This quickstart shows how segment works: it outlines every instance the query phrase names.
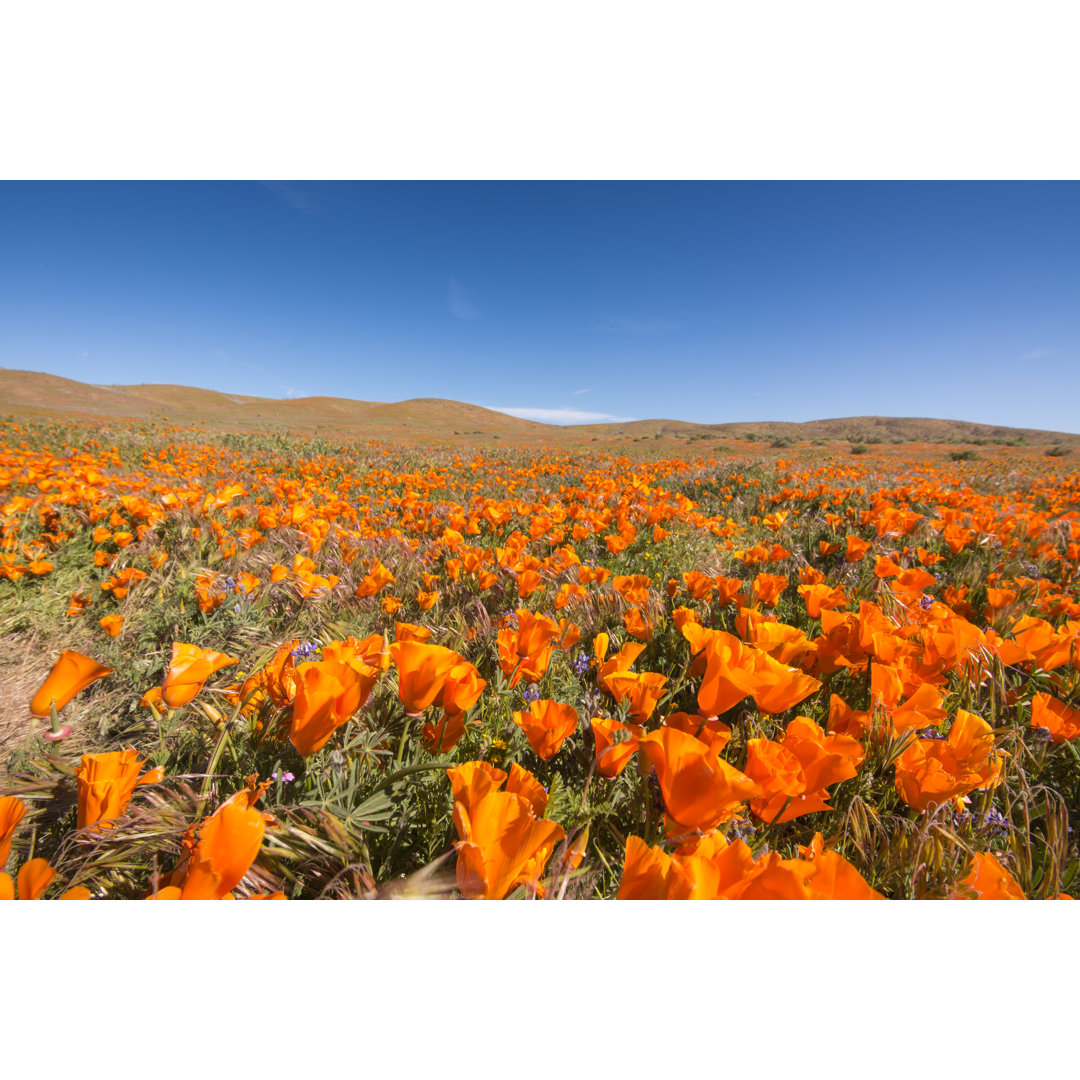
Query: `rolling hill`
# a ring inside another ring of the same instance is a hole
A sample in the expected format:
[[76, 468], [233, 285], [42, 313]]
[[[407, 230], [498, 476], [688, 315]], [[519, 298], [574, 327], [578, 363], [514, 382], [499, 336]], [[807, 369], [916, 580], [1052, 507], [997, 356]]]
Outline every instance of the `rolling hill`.
[[0, 416], [87, 419], [120, 418], [203, 428], [215, 432], [264, 433], [284, 432], [421, 444], [484, 444], [496, 438], [509, 445], [538, 446], [627, 443], [646, 439], [680, 443], [734, 440], [840, 441], [844, 440], [945, 442], [1022, 440], [1030, 444], [1055, 443], [1080, 446], [1080, 435], [942, 419], [869, 416], [827, 419], [801, 423], [771, 421], [704, 424], [662, 418], [618, 423], [558, 426], [518, 418], [471, 404], [436, 398], [418, 398], [392, 403], [325, 397], [275, 399], [166, 384], [111, 386], [85, 383], [43, 373], [0, 368]]

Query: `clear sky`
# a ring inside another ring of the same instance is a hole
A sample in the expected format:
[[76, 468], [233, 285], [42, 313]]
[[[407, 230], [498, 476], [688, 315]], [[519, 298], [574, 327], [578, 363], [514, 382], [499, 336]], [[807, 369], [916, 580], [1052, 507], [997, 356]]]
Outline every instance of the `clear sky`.
[[660, 417], [706, 422], [815, 419], [867, 414], [937, 417], [1080, 432], [1080, 184], [1071, 182], [612, 183], [4, 183], [0, 184], [0, 366], [41, 371], [95, 383], [171, 382], [270, 397], [329, 395], [380, 401], [442, 396], [557, 422]]

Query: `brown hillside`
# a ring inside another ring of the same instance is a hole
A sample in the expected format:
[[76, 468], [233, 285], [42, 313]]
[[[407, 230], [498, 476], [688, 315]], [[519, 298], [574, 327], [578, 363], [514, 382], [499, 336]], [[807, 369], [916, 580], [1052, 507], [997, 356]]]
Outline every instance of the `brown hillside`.
[[0, 369], [0, 413], [26, 417], [125, 418], [203, 426], [207, 431], [288, 432], [425, 444], [489, 445], [493, 439], [520, 446], [590, 446], [603, 449], [647, 440], [660, 453], [690, 444], [703, 451], [729, 442], [753, 439], [761, 447], [781, 438], [792, 442], [860, 440], [870, 442], [1003, 440], [1080, 445], [1080, 435], [931, 418], [851, 417], [796, 423], [772, 421], [704, 424], [668, 419], [654, 419], [605, 424], [558, 426], [522, 419], [471, 404], [436, 398], [416, 398], [390, 404], [329, 397], [274, 399], [165, 384], [102, 386], [36, 372]]

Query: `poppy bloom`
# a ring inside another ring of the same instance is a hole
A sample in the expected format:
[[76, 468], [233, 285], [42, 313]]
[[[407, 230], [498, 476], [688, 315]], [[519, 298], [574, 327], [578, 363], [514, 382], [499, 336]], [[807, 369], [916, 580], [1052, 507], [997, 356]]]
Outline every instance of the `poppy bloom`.
[[618, 672], [607, 677], [605, 684], [618, 703], [626, 703], [628, 716], [637, 721], [644, 722], [650, 718], [664, 692], [668, 680], [665, 676], [651, 672]]
[[239, 662], [237, 658], [230, 657], [223, 653], [207, 650], [191, 644], [177, 642], [173, 644], [171, 663], [162, 686], [162, 701], [171, 709], [179, 708], [193, 700], [202, 689], [207, 679], [216, 671]]
[[[704, 675], [697, 694], [698, 706], [704, 716], [720, 716], [746, 697], [754, 684], [750, 677], [753, 667], [753, 651], [732, 634], [698, 628], [701, 632], [705, 665]], [[682, 628], [684, 637], [696, 626], [689, 623]]]
[[399, 697], [407, 713], [418, 716], [441, 695], [445, 684], [453, 669], [463, 662], [459, 654], [445, 647], [417, 641], [395, 641], [390, 647], [391, 656], [398, 673]]
[[812, 864], [816, 872], [808, 883], [813, 899], [844, 900], [881, 900], [886, 898], [870, 886], [854, 866], [834, 850], [825, 850], [822, 834], [816, 832], [809, 845], [799, 847], [800, 856]]
[[683, 712], [675, 712], [663, 719], [663, 726], [677, 729], [693, 736], [708, 746], [718, 755], [724, 749], [731, 737], [731, 727], [716, 718], [706, 718], [699, 714], [690, 714]]
[[296, 669], [295, 695], [288, 739], [302, 756], [308, 756], [322, 748], [336, 729], [345, 724], [367, 699], [378, 677], [378, 671], [358, 663], [348, 664], [333, 660], [301, 663]]
[[514, 687], [522, 678], [531, 683], [537, 682], [546, 672], [554, 647], [554, 642], [560, 635], [559, 625], [545, 616], [532, 614], [522, 608], [516, 611], [517, 628], [504, 628], [498, 632], [497, 639], [500, 666], [504, 674], [510, 677], [510, 686]]
[[296, 683], [296, 674], [292, 653], [299, 645], [299, 639], [293, 639], [279, 646], [273, 658], [266, 664], [261, 673], [262, 686], [273, 705], [280, 709], [291, 704], [295, 695]]
[[4, 867], [9, 857], [12, 838], [15, 830], [26, 813], [26, 807], [22, 800], [14, 796], [0, 797], [0, 870]]
[[547, 700], [538, 700], [530, 703], [529, 713], [517, 712], [513, 714], [514, 721], [524, 732], [534, 752], [543, 760], [549, 760], [554, 757], [567, 737], [576, 729], [579, 721], [578, 713], [572, 707]]
[[863, 748], [857, 740], [847, 735], [826, 735], [818, 725], [804, 717], [796, 717], [788, 725], [782, 742], [751, 738], [747, 745], [746, 775], [763, 787], [763, 795], [749, 804], [755, 817], [772, 824], [789, 821], [808, 813], [829, 809], [827, 787], [854, 776], [864, 757]]
[[780, 663], [764, 652], [754, 649], [754, 667], [750, 681], [751, 693], [759, 710], [770, 713], [778, 713], [792, 707], [820, 689], [821, 682], [799, 670]]
[[48, 717], [53, 704], [58, 712], [75, 696], [94, 681], [111, 674], [112, 670], [77, 652], [70, 650], [64, 650], [54, 665], [50, 673], [31, 701], [29, 710], [33, 716]]
[[1026, 896], [1018, 883], [992, 853], [974, 853], [973, 864], [968, 874], [959, 883], [960, 890], [974, 890], [978, 899], [989, 900], [1025, 900]]
[[498, 770], [482, 775], [484, 770], [475, 769], [471, 777], [473, 784], [483, 780], [482, 790], [468, 790], [473, 785], [463, 786], [463, 799], [459, 799], [456, 784], [453, 818], [460, 839], [454, 846], [458, 853], [457, 882], [462, 895], [467, 898], [502, 899], [520, 883], [540, 892], [539, 879], [555, 848], [565, 837], [564, 829], [556, 823], [537, 817], [534, 802], [525, 794], [509, 790], [497, 790], [506, 774]]
[[854, 535], [848, 535], [846, 539], [846, 544], [845, 561], [850, 563], [860, 561], [864, 558], [871, 546], [870, 543]]
[[994, 738], [992, 730], [982, 719], [960, 709], [946, 739], [918, 739], [908, 746], [895, 763], [895, 787], [905, 803], [918, 810], [924, 810], [977, 789], [993, 787], [999, 782], [1003, 754], [993, 750]]
[[1080, 710], [1072, 708], [1047, 693], [1037, 693], [1032, 699], [1031, 718], [1030, 722], [1032, 727], [1046, 729], [1055, 743], [1062, 743], [1080, 737]]
[[256, 788], [249, 777], [249, 785], [225, 802], [199, 829], [197, 842], [190, 834], [184, 841], [190, 852], [187, 860], [173, 875], [173, 883], [157, 891], [156, 899], [222, 899], [236, 887], [247, 872], [261, 847], [267, 823], [273, 818], [257, 810], [254, 805], [262, 793], [262, 784]]
[[730, 817], [737, 808], [748, 799], [759, 797], [763, 791], [757, 783], [718, 757], [717, 752], [693, 736], [673, 728], [663, 727], [639, 740], [639, 746], [656, 770], [668, 815], [676, 822], [688, 829], [708, 830]]
[[426, 750], [433, 754], [448, 753], [454, 748], [465, 732], [465, 712], [444, 712], [438, 723], [426, 722], [421, 730], [421, 741]]
[[634, 607], [623, 616], [624, 626], [629, 634], [640, 641], [646, 641], [651, 640], [654, 628], [652, 622], [647, 619], [640, 607]]
[[635, 724], [628, 724], [612, 719], [597, 717], [590, 721], [595, 743], [595, 755], [596, 771], [600, 776], [611, 779], [619, 775], [637, 751], [640, 739], [645, 733], [644, 728]]
[[756, 576], [752, 586], [752, 593], [755, 600], [769, 607], [775, 607], [788, 584], [788, 578], [781, 575], [772, 575], [765, 573], [761, 573]]
[[164, 777], [163, 767], [152, 768], [140, 777], [139, 773], [144, 762], [139, 760], [135, 749], [130, 748], [125, 751], [82, 755], [81, 763], [74, 771], [78, 786], [78, 807], [77, 824], [80, 829], [95, 824], [105, 825], [119, 817], [125, 810], [136, 787], [145, 784], [160, 783]]
[[448, 713], [463, 713], [474, 707], [486, 686], [486, 680], [481, 678], [475, 666], [459, 657], [457, 662], [451, 668], [446, 678], [438, 701]]
[[355, 595], [359, 598], [371, 597], [396, 580], [394, 576], [380, 561], [376, 560], [375, 566], [363, 579], [355, 591]]
[[18, 900], [37, 900], [42, 896], [56, 875], [56, 870], [43, 858], [35, 858], [24, 863], [20, 868], [17, 875], [17, 886], [13, 884], [11, 877], [5, 873], [0, 873], [0, 900], [10, 900], [15, 898], [17, 892]]
[[124, 621], [123, 616], [113, 615], [108, 615], [103, 617], [99, 620], [99, 624], [111, 638], [118, 636], [122, 628]]

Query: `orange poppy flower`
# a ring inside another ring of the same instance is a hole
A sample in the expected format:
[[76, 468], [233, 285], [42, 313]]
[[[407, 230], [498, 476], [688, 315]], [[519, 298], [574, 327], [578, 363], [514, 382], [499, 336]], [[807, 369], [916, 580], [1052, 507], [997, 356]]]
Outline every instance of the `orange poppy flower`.
[[623, 619], [625, 627], [629, 635], [640, 641], [650, 641], [653, 635], [653, 623], [648, 620], [640, 608], [634, 607], [624, 614]]
[[539, 879], [555, 848], [565, 837], [564, 829], [554, 822], [537, 818], [532, 804], [526, 796], [509, 791], [492, 790], [469, 804], [455, 801], [453, 816], [460, 840], [454, 845], [458, 853], [457, 868], [458, 887], [465, 898], [502, 899], [520, 883], [540, 893]]
[[714, 579], [717, 590], [715, 602], [717, 606], [725, 607], [737, 602], [745, 584], [741, 579], [718, 576]]
[[118, 636], [122, 628], [124, 621], [123, 616], [113, 615], [107, 615], [99, 620], [99, 624], [111, 638]]
[[634, 720], [644, 722], [650, 718], [664, 692], [668, 680], [666, 676], [651, 672], [616, 672], [606, 677], [605, 684], [617, 702], [627, 704], [627, 715]]
[[[17, 887], [12, 881], [10, 875], [0, 872], [0, 900], [13, 900], [17, 894], [19, 900], [39, 900], [56, 876], [56, 870], [43, 858], [34, 858], [24, 863], [20, 868], [17, 875]], [[63, 898], [73, 898], [66, 895]]]
[[399, 697], [407, 713], [418, 716], [441, 695], [445, 684], [453, 668], [462, 662], [462, 658], [455, 652], [445, 647], [417, 641], [396, 641], [389, 646], [392, 660], [398, 672]]
[[861, 744], [849, 735], [827, 734], [814, 722], [804, 717], [796, 717], [788, 725], [782, 742], [751, 738], [747, 744], [746, 775], [761, 786], [764, 795], [749, 804], [754, 815], [767, 823], [787, 822], [808, 813], [829, 809], [827, 787], [854, 776], [865, 755]]
[[11, 843], [14, 832], [26, 813], [26, 807], [22, 800], [14, 796], [0, 797], [0, 870], [4, 867], [10, 854]]
[[517, 628], [504, 628], [498, 632], [497, 639], [500, 666], [504, 674], [510, 677], [510, 687], [515, 686], [522, 678], [531, 683], [537, 682], [546, 671], [554, 648], [554, 642], [560, 635], [559, 624], [544, 616], [534, 614], [519, 608], [516, 613]]
[[663, 719], [663, 726], [677, 729], [693, 736], [703, 742], [719, 755], [731, 738], [731, 727], [716, 718], [706, 718], [699, 714], [690, 714], [683, 712], [675, 712]]
[[822, 609], [833, 610], [843, 607], [848, 601], [841, 589], [832, 587], [822, 583], [804, 584], [797, 587], [797, 591], [804, 599], [808, 615], [814, 619], [820, 618]]
[[77, 652], [70, 650], [63, 650], [46, 679], [32, 699], [30, 705], [31, 715], [48, 718], [53, 703], [58, 713], [75, 696], [94, 681], [111, 674], [112, 670]]
[[477, 802], [487, 794], [500, 788], [509, 776], [506, 772], [485, 761], [471, 761], [446, 770], [447, 776], [451, 783], [453, 799], [457, 803], [462, 803], [467, 811], [471, 811]]
[[999, 782], [1003, 754], [993, 750], [994, 737], [992, 729], [982, 719], [960, 709], [946, 739], [918, 739], [906, 748], [895, 763], [895, 786], [903, 801], [917, 810], [924, 810], [977, 789], [993, 787]]
[[764, 652], [754, 650], [753, 662], [754, 666], [750, 682], [750, 691], [758, 708], [764, 712], [773, 713], [781, 712], [801, 702], [821, 688], [821, 682], [799, 670], [780, 663]]
[[426, 750], [432, 754], [448, 753], [455, 747], [465, 732], [465, 712], [444, 712], [438, 723], [426, 722], [421, 730], [421, 741]]
[[842, 900], [884, 900], [884, 896], [872, 888], [853, 865], [834, 850], [825, 850], [821, 832], [815, 834], [809, 845], [799, 847], [800, 856], [812, 864], [815, 872], [808, 885], [813, 899]]
[[[672, 856], [657, 848], [649, 848], [640, 837], [628, 837], [618, 899], [868, 899], [882, 899], [866, 883], [851, 864], [835, 853], [827, 852], [812, 858], [782, 859], [775, 851], [755, 860], [748, 846], [740, 840], [729, 843], [716, 831], [685, 844]], [[802, 849], [810, 857], [813, 849]]]
[[541, 699], [530, 703], [528, 713], [517, 712], [513, 713], [513, 720], [524, 732], [534, 752], [543, 760], [549, 760], [554, 757], [567, 737], [576, 729], [579, 721], [578, 713], [572, 707]]
[[279, 646], [274, 656], [264, 667], [261, 674], [263, 687], [274, 706], [280, 709], [292, 704], [296, 688], [296, 673], [292, 653], [299, 645], [299, 639], [293, 639]]
[[129, 803], [135, 788], [144, 784], [160, 783], [164, 777], [164, 770], [161, 766], [151, 769], [140, 777], [140, 769], [145, 762], [139, 760], [136, 749], [131, 748], [118, 752], [82, 755], [81, 764], [73, 770], [78, 786], [78, 804], [77, 825], [80, 829], [96, 824], [104, 826], [121, 816]]
[[171, 662], [162, 687], [162, 700], [171, 710], [187, 704], [195, 698], [211, 675], [222, 668], [238, 663], [238, 659], [190, 644], [177, 642], [173, 644]]
[[860, 561], [864, 558], [872, 545], [868, 542], [854, 535], [848, 535], [846, 539], [846, 544], [845, 561], [850, 563]]
[[1080, 710], [1072, 708], [1063, 702], [1046, 693], [1038, 693], [1032, 698], [1031, 717], [1031, 727], [1046, 729], [1055, 743], [1062, 743], [1080, 737]]
[[389, 584], [394, 583], [396, 578], [380, 561], [376, 560], [375, 567], [363, 578], [354, 595], [361, 599], [375, 595]]
[[186, 840], [190, 853], [188, 859], [173, 877], [173, 882], [155, 895], [159, 899], [174, 898], [188, 900], [222, 899], [236, 887], [247, 872], [261, 848], [266, 826], [273, 819], [255, 808], [254, 803], [262, 793], [261, 787], [252, 789], [250, 786], [230, 798], [206, 821], [198, 832], [198, 841]]
[[1018, 883], [992, 853], [974, 853], [973, 858], [973, 865], [966, 877], [959, 883], [958, 893], [964, 890], [974, 890], [980, 900], [1025, 900], [1026, 896]]
[[592, 719], [590, 723], [595, 742], [595, 756], [596, 770], [600, 776], [610, 779], [619, 775], [637, 751], [640, 739], [645, 733], [644, 728], [635, 724], [626, 724], [614, 719], [598, 717]]
[[663, 727], [639, 740], [640, 749], [645, 753], [656, 770], [668, 815], [676, 822], [688, 829], [708, 830], [730, 817], [746, 800], [761, 796], [762, 790], [757, 783], [718, 757], [717, 752], [695, 737], [675, 728]]
[[465, 713], [477, 703], [486, 685], [486, 680], [481, 678], [475, 666], [459, 657], [457, 662], [451, 668], [446, 678], [438, 701], [448, 713]]
[[756, 601], [770, 607], [775, 607], [788, 584], [788, 578], [781, 575], [772, 575], [765, 573], [760, 573], [755, 578], [752, 587], [752, 595]]
[[350, 664], [332, 660], [325, 660], [297, 665], [295, 692], [289, 738], [296, 750], [305, 757], [322, 748], [336, 729], [343, 726], [366, 701], [378, 678], [377, 670], [358, 663]]
[[[746, 697], [756, 683], [751, 677], [753, 668], [753, 650], [747, 647], [735, 636], [722, 631], [706, 631], [704, 633], [704, 656], [706, 664], [703, 679], [697, 694], [698, 705], [703, 715], [717, 716], [727, 711]], [[684, 637], [695, 624], [687, 624], [683, 629]]]

